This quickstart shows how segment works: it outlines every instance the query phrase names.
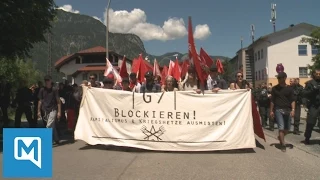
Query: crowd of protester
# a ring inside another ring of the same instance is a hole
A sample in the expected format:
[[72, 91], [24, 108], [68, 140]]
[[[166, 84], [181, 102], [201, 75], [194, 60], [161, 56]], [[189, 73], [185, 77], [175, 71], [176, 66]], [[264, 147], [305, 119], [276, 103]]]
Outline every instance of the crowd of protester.
[[186, 75], [180, 81], [171, 76], [167, 76], [165, 81], [161, 81], [161, 76], [155, 76], [151, 70], [144, 74], [145, 82], [138, 82], [136, 73], [131, 73], [128, 78], [122, 78], [121, 84], [117, 83], [116, 79], [112, 73], [106, 76], [102, 82], [97, 81], [97, 74], [90, 74], [88, 81], [84, 80], [80, 86], [76, 84], [71, 85], [67, 82], [58, 84], [56, 88], [50, 76], [44, 76], [44, 86], [41, 81], [29, 88], [26, 81], [21, 81], [15, 98], [10, 105], [11, 85], [2, 78], [1, 84], [0, 105], [2, 113], [1, 121], [4, 127], [8, 127], [9, 120], [7, 110], [9, 106], [16, 107], [15, 121], [14, 126], [20, 128], [22, 114], [25, 113], [27, 119], [30, 127], [37, 127], [38, 120], [43, 120], [44, 127], [53, 128], [55, 144], [60, 142], [59, 137], [61, 133], [57, 124], [65, 124], [71, 133], [74, 131], [79, 112], [80, 105], [82, 97], [82, 86], [86, 86], [92, 88], [99, 88], [129, 91], [133, 91], [137, 93], [167, 92], [170, 91], [193, 91], [200, 93], [209, 90], [216, 93], [220, 90], [228, 90], [245, 89], [250, 90], [258, 105], [261, 118], [261, 124], [264, 128], [269, 125], [269, 130], [274, 131], [274, 123], [276, 123], [279, 130], [279, 139], [283, 151], [285, 151], [285, 146], [284, 137], [290, 129], [292, 119], [294, 122], [294, 134], [300, 134], [299, 130], [301, 111], [301, 105], [305, 105], [309, 110], [305, 135], [305, 143], [309, 144], [311, 133], [319, 117], [320, 111], [320, 70], [315, 70], [312, 75], [312, 80], [307, 82], [305, 88], [300, 85], [298, 78], [294, 79], [290, 79], [290, 85], [285, 84], [287, 76], [285, 72], [280, 72], [277, 77], [278, 79], [278, 84], [272, 87], [272, 84], [261, 83], [257, 88], [253, 88], [253, 85], [245, 80], [241, 71], [237, 72], [234, 82], [228, 83], [218, 74], [217, 66], [213, 65], [209, 70], [207, 79], [204, 85], [200, 85], [195, 69], [191, 66]]

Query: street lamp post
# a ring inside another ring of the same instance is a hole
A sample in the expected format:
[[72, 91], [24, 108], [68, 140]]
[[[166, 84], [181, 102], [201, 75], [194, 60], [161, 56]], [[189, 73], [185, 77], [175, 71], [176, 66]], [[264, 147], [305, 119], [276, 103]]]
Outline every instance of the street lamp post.
[[109, 59], [109, 43], [108, 45], [109, 39], [109, 9], [111, 1], [112, 0], [109, 0], [107, 6], [107, 14], [106, 21], [107, 19], [106, 26], [106, 58]]

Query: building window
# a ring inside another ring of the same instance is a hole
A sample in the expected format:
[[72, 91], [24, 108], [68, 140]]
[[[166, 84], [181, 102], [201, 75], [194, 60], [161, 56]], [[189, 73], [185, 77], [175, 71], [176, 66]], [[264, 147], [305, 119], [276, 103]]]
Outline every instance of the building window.
[[255, 53], [254, 58], [256, 62], [257, 60], [257, 53]]
[[308, 68], [306, 67], [299, 67], [299, 77], [302, 78], [307, 78], [308, 76]]
[[82, 76], [82, 80], [88, 80], [88, 73], [83, 73]]
[[298, 50], [299, 56], [303, 56], [307, 55], [307, 45], [298, 45]]
[[264, 80], [264, 77], [265, 73], [263, 69], [261, 72], [261, 77], [262, 75], [261, 79]]
[[261, 59], [263, 59], [263, 49], [261, 49]]
[[260, 51], [258, 51], [258, 60], [260, 60]]
[[258, 80], [261, 80], [261, 74], [259, 70], [258, 73]]
[[77, 57], [75, 62], [77, 63], [75, 64], [80, 64], [81, 62], [80, 58], [78, 57]]
[[315, 46], [313, 44], [312, 49], [312, 55], [317, 55], [319, 53], [319, 49]]

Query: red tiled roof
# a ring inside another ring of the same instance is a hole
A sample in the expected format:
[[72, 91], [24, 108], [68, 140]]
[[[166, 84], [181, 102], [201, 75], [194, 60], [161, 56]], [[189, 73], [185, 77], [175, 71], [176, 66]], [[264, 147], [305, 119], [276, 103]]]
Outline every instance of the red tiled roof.
[[72, 56], [74, 55], [67, 55], [60, 58], [60, 59], [56, 61], [55, 66], [59, 65], [60, 64], [67, 59]]
[[[69, 60], [70, 60], [74, 57], [80, 54], [84, 54], [99, 53], [105, 53], [106, 51], [106, 49], [104, 47], [98, 46], [96, 47], [95, 47], [83, 50], [80, 51], [71, 55], [64, 56], [62, 57], [57, 61], [56, 60], [55, 66], [56, 68], [63, 65], [63, 64]], [[109, 52], [113, 52], [111, 51], [109, 50]]]
[[[106, 66], [105, 65], [99, 66], [90, 65], [83, 67], [77, 70], [78, 71], [104, 71]], [[117, 66], [112, 66], [117, 70], [119, 70], [119, 67]]]
[[[107, 66], [103, 65], [98, 66], [96, 65], [89, 65], [78, 69], [77, 71], [72, 74], [72, 75], [76, 75], [80, 73], [81, 72], [96, 71], [105, 71], [105, 67]], [[113, 66], [115, 69], [119, 71], [120, 68], [117, 66]]]
[[83, 67], [77, 70], [78, 71], [104, 71], [106, 66], [87, 66]]
[[107, 50], [103, 47], [99, 46], [91, 48], [84, 50], [82, 50], [77, 53], [81, 54], [94, 53], [105, 53], [106, 51]]

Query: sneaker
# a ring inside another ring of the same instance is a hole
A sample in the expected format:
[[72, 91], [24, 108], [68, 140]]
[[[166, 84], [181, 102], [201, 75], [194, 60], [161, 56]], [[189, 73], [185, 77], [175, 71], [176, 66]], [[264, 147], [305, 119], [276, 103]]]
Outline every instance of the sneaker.
[[286, 146], [284, 145], [281, 146], [281, 151], [284, 152], [286, 152]]
[[54, 145], [59, 145], [60, 143], [59, 139], [58, 141], [57, 139], [55, 142], [54, 140]]

